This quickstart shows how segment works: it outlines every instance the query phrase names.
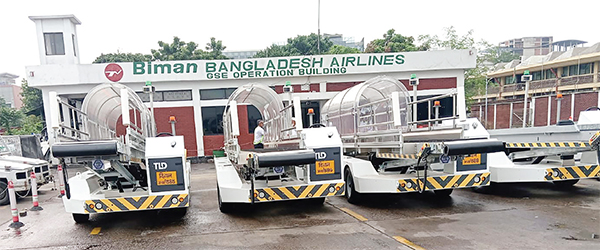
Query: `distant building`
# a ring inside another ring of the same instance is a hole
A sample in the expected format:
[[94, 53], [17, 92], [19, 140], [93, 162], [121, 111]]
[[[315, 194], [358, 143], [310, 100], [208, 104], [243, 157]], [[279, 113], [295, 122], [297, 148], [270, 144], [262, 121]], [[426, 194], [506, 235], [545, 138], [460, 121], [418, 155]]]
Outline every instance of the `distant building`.
[[538, 55], [545, 55], [553, 51], [551, 45], [553, 42], [553, 36], [545, 36], [543, 37], [529, 37], [517, 38], [500, 42], [499, 46], [501, 50], [508, 51], [517, 54], [521, 56], [525, 59], [531, 56]]
[[[517, 127], [522, 127], [523, 121], [524, 97], [527, 93], [528, 100], [527, 109], [529, 113], [526, 122], [527, 126], [544, 126], [556, 124], [558, 120], [572, 119], [578, 121], [579, 112], [588, 108], [600, 106], [600, 42], [588, 47], [575, 47], [575, 44], [579, 45], [581, 41], [561, 42], [564, 47], [568, 47], [567, 51], [554, 51], [545, 55], [532, 56], [521, 61], [517, 60], [507, 63], [498, 64], [492, 72], [487, 73], [487, 77], [490, 83], [485, 94], [473, 96], [474, 103], [471, 107], [471, 115], [480, 119], [488, 129], [497, 129]], [[527, 71], [532, 78], [527, 89], [521, 78]], [[559, 94], [564, 97], [560, 98], [562, 103], [560, 111], [557, 106], [557, 98]], [[558, 113], [559, 119], [556, 119]]]
[[334, 45], [338, 45], [353, 48], [359, 49], [362, 52], [364, 52], [364, 38], [362, 38], [360, 42], [355, 42], [353, 37], [348, 37], [344, 38], [342, 34], [330, 34], [324, 33], [323, 37], [327, 38], [331, 41], [332, 41]]
[[0, 73], [0, 97], [4, 99], [5, 103], [10, 105], [10, 107], [14, 108], [19, 109], [23, 106], [20, 93], [21, 94], [22, 90], [20, 86], [16, 84], [15, 80], [19, 77], [13, 74], [7, 73]]
[[224, 55], [231, 59], [246, 59], [251, 58], [259, 51], [233, 51], [229, 52], [222, 52], [223, 54]]

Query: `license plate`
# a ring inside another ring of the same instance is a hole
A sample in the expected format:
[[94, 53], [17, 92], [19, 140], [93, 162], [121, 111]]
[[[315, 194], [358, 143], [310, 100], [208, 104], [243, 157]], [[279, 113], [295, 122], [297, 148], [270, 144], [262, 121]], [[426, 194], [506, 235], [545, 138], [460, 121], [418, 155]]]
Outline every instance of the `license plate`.
[[157, 179], [157, 184], [158, 186], [167, 185], [177, 185], [177, 178], [176, 171], [165, 171], [161, 172], [157, 172], [156, 174], [157, 176], [156, 181]]
[[481, 154], [472, 154], [468, 156], [465, 156], [463, 160], [462, 159], [462, 164], [465, 165], [477, 165], [481, 164]]
[[316, 164], [316, 174], [319, 175], [329, 174], [333, 174], [335, 173], [334, 166], [334, 160], [331, 160], [327, 161], [317, 161]]

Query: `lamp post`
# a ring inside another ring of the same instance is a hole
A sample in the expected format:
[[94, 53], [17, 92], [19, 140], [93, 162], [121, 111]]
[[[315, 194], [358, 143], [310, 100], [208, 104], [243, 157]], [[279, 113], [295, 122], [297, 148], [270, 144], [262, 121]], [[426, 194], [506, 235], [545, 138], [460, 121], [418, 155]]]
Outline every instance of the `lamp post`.
[[155, 121], [154, 116], [153, 97], [153, 96], [155, 92], [155, 88], [156, 87], [152, 86], [151, 81], [146, 81], [146, 83], [144, 87], [143, 88], [143, 92], [149, 94], [150, 105], [152, 122], [151, 125], [152, 132], [152, 136], [155, 136], [156, 132]]
[[523, 120], [523, 128], [527, 127], [527, 111], [528, 97], [529, 83], [532, 79], [532, 77], [530, 74], [529, 70], [525, 70], [524, 73], [525, 74], [521, 76], [521, 81], [525, 81], [525, 86], [524, 101]]

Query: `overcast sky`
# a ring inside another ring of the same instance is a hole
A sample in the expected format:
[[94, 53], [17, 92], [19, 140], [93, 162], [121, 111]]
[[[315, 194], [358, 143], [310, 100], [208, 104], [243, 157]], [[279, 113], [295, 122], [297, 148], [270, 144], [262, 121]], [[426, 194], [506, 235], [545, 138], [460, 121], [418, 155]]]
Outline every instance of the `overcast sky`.
[[[74, 14], [82, 23], [78, 28], [80, 59], [82, 64], [89, 64], [102, 53], [126, 52], [141, 53], [150, 53], [150, 49], [158, 48], [157, 41], [171, 42], [174, 35], [187, 42], [194, 41], [204, 47], [211, 37], [222, 40], [228, 51], [261, 50], [273, 43], [285, 42], [287, 38], [318, 32], [318, 0], [293, 1], [231, 0], [196, 1], [132, 1], [128, 0], [76, 1], [35, 1], [0, 1], [0, 73], [6, 72], [25, 77], [25, 65], [39, 65], [35, 25], [27, 16]], [[427, 1], [373, 0], [365, 1], [343, 0], [321, 0], [321, 33], [339, 33], [358, 41], [364, 37], [365, 43], [381, 37], [388, 29], [393, 28], [400, 34], [416, 37], [423, 34], [443, 34], [444, 27], [454, 26], [461, 35], [472, 29], [477, 40], [483, 39], [495, 44], [508, 39], [530, 36], [553, 36], [555, 41], [570, 39], [586, 40], [589, 46], [600, 41], [598, 9], [600, 4], [599, 0], [581, 1], [515, 1], [511, 0], [495, 1]]]

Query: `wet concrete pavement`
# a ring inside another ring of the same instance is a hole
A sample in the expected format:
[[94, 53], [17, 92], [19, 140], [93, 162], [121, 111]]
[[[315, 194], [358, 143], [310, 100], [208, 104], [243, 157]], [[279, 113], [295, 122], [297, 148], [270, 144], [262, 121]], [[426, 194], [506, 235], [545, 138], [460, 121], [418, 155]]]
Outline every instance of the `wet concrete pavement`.
[[[410, 244], [430, 249], [600, 249], [600, 239], [592, 237], [600, 234], [600, 181], [590, 179], [581, 181], [570, 190], [561, 190], [548, 183], [500, 185], [478, 190], [455, 190], [451, 197], [441, 199], [433, 194], [368, 195], [360, 205], [349, 204], [343, 197], [328, 198], [324, 205], [320, 205], [307, 201], [296, 201], [260, 204], [242, 207], [240, 212], [233, 214], [221, 214], [218, 209], [214, 165], [206, 164], [193, 164], [192, 177], [191, 206], [186, 216], [181, 219], [172, 216], [166, 211], [149, 211], [93, 215], [89, 223], [75, 224], [70, 214], [65, 213], [57, 190], [51, 190], [52, 184], [45, 185], [40, 191], [40, 201], [45, 210], [38, 212], [29, 211], [27, 216], [20, 219], [26, 225], [18, 230], [8, 228], [10, 221], [10, 209], [7, 205], [0, 208], [0, 249], [26, 249], [37, 248], [60, 249], [306, 249], [409, 249]], [[19, 208], [31, 208], [31, 198], [19, 200]]]

